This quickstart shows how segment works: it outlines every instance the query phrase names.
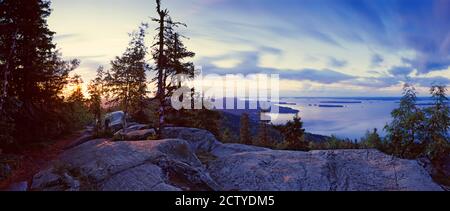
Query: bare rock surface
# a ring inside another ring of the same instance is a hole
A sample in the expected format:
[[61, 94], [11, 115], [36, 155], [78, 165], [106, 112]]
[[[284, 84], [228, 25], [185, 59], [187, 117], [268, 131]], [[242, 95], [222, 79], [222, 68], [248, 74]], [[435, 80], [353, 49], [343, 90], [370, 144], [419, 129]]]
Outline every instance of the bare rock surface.
[[292, 191], [371, 191], [394, 190], [418, 191], [429, 190], [442, 190], [431, 178], [423, 168], [415, 160], [403, 160], [386, 155], [376, 150], [337, 150], [302, 152], [269, 150], [271, 151], [263, 151], [239, 153], [216, 159], [208, 164], [208, 169], [213, 179], [221, 185], [224, 190], [241, 190], [252, 191], [269, 190]]
[[166, 138], [175, 138], [187, 140], [193, 151], [202, 151], [209, 152], [213, 150], [213, 149], [222, 145], [215, 137], [213, 134], [205, 130], [197, 129], [193, 128], [173, 127], [164, 128], [163, 135]]
[[48, 169], [35, 175], [33, 180], [32, 187], [33, 190], [132, 190], [140, 191], [143, 190], [160, 190], [164, 191], [183, 190], [216, 190], [220, 187], [209, 177], [201, 163], [190, 149], [186, 141], [178, 139], [170, 139], [154, 141], [119, 142], [112, 142], [102, 139], [88, 142], [73, 148], [63, 153], [59, 160]]
[[93, 140], [65, 151], [50, 168], [35, 175], [31, 186], [32, 190], [101, 190], [152, 191], [209, 190], [234, 190], [257, 191], [261, 190], [300, 191], [340, 191], [365, 190], [369, 191], [388, 190], [442, 190], [431, 178], [424, 168], [414, 160], [398, 159], [375, 150], [337, 150], [304, 152], [275, 150], [238, 144], [222, 144], [208, 131], [190, 128], [172, 127], [164, 129], [164, 140], [150, 141], [114, 142], [104, 139]]

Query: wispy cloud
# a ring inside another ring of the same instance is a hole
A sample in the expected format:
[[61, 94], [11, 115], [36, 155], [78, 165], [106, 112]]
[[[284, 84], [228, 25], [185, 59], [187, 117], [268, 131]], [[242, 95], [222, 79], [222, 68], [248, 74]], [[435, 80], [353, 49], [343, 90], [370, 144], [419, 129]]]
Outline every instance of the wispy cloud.
[[55, 35], [53, 39], [56, 41], [60, 41], [66, 39], [70, 39], [75, 38], [79, 36], [79, 34], [75, 34], [74, 33], [70, 34], [65, 34]]
[[341, 68], [347, 66], [348, 62], [345, 60], [341, 60], [333, 57], [329, 57], [328, 64], [330, 67], [337, 68]]
[[371, 59], [371, 66], [374, 67], [378, 67], [384, 62], [384, 58], [379, 54], [374, 54]]
[[403, 66], [396, 66], [389, 69], [389, 73], [390, 73], [395, 76], [407, 76], [413, 72], [413, 69], [411, 67]]

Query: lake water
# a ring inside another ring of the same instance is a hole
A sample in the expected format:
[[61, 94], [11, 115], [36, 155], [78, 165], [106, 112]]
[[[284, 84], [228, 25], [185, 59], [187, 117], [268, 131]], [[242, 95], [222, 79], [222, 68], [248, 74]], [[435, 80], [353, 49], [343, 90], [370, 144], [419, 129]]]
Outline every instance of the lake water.
[[[364, 136], [367, 130], [372, 130], [376, 127], [381, 135], [385, 135], [383, 129], [386, 124], [391, 121], [391, 111], [398, 107], [399, 98], [282, 98], [281, 102], [288, 103], [280, 105], [281, 106], [292, 108], [300, 111], [298, 115], [302, 118], [306, 131], [311, 133], [325, 135], [335, 135], [341, 138], [359, 139]], [[272, 123], [277, 124], [283, 124], [287, 121], [293, 119], [293, 114], [282, 114], [272, 115]], [[417, 103], [428, 103], [430, 99], [420, 99]]]

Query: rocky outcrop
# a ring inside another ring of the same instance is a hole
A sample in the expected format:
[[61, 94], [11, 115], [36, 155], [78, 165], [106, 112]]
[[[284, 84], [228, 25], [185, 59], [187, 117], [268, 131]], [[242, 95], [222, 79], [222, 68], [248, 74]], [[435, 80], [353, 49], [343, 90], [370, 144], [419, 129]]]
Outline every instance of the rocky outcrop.
[[442, 190], [439, 186], [433, 182], [431, 178], [421, 166], [414, 160], [404, 160], [388, 156], [376, 150], [338, 150], [305, 152], [285, 151], [271, 151], [263, 151], [239, 153], [216, 159], [208, 164], [208, 170], [213, 178], [225, 190], [246, 190], [250, 191], [261, 190], [306, 191], [373, 191], [396, 190], [420, 191], [427, 190]]
[[188, 141], [190, 146], [191, 146], [191, 150], [195, 151], [202, 151], [209, 152], [213, 150], [213, 149], [222, 145], [215, 137], [214, 135], [209, 132], [205, 130], [198, 129], [192, 128], [174, 127], [164, 128], [163, 135], [166, 138], [175, 138], [182, 139]]
[[189, 144], [191, 148], [194, 152], [201, 153], [209, 153], [215, 157], [219, 157], [226, 156], [241, 152], [265, 151], [270, 149], [259, 147], [240, 144], [223, 144], [216, 139], [214, 135], [209, 132], [205, 130], [198, 129], [192, 128], [174, 127], [170, 127], [165, 129], [163, 135], [167, 138], [174, 138], [186, 140]]
[[315, 190], [366, 190], [370, 191], [385, 190], [442, 190], [415, 160], [403, 160], [386, 155], [376, 150], [338, 150], [305, 152], [272, 150], [264, 148], [237, 144], [222, 144], [209, 132], [197, 129], [173, 127], [166, 128], [163, 134], [167, 139], [155, 141], [111, 142], [103, 139], [90, 141], [64, 152], [59, 160], [50, 168], [35, 175], [31, 188], [35, 190], [157, 190], [169, 191], [190, 190], [292, 190], [296, 191]]
[[112, 142], [103, 139], [91, 141], [69, 150], [63, 153], [58, 162], [48, 169], [39, 173], [33, 177], [32, 190], [122, 190], [133, 191], [156, 190], [164, 191], [185, 190], [218, 190], [219, 186], [211, 179], [201, 163], [190, 149], [186, 141], [178, 139], [170, 139], [154, 141], [119, 142]]

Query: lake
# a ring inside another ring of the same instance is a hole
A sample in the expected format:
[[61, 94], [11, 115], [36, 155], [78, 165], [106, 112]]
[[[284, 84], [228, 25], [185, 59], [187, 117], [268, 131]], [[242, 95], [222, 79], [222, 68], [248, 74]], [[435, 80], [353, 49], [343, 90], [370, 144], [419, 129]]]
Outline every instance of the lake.
[[[292, 108], [300, 111], [298, 114], [304, 123], [304, 127], [307, 132], [323, 135], [335, 135], [340, 138], [344, 138], [359, 139], [364, 136], [367, 130], [378, 129], [380, 135], [385, 136], [383, 129], [386, 124], [391, 121], [391, 111], [399, 106], [399, 98], [369, 97], [356, 97], [354, 98], [282, 98], [280, 106]], [[287, 121], [293, 119], [293, 114], [271, 114], [272, 118], [272, 123], [277, 124], [283, 124]], [[419, 98], [418, 104], [426, 104], [431, 102], [429, 98]]]

